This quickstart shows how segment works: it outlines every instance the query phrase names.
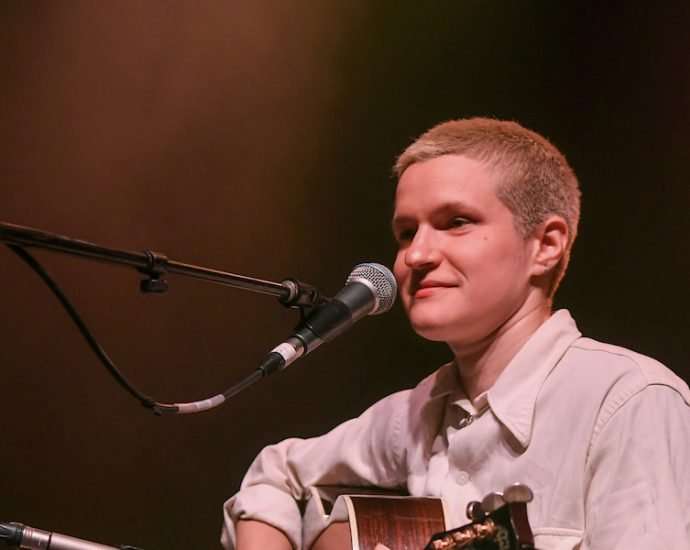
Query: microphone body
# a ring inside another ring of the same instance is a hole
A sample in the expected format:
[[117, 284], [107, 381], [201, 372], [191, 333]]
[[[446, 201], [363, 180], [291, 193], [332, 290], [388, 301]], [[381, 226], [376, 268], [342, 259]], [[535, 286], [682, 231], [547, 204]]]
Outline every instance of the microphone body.
[[104, 545], [53, 532], [45, 531], [17, 523], [0, 524], [0, 539], [17, 548], [28, 550], [141, 550], [131, 546], [122, 546], [116, 547]]
[[353, 323], [366, 316], [383, 313], [391, 308], [395, 299], [397, 287], [393, 274], [384, 266], [374, 263], [358, 264], [347, 279], [345, 287], [328, 303], [317, 306], [298, 326], [293, 335], [275, 348], [266, 356], [260, 367], [267, 374], [283, 369], [302, 356], [308, 354], [325, 342], [329, 341], [348, 329]]

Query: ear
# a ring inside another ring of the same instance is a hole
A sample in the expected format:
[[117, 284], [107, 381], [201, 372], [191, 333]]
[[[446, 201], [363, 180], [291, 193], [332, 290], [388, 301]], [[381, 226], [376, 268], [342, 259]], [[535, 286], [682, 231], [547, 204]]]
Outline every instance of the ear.
[[537, 276], [542, 276], [552, 271], [556, 266], [564, 255], [566, 250], [569, 234], [568, 226], [562, 217], [555, 215], [551, 215], [538, 226], [534, 231], [533, 237], [535, 245], [534, 259], [532, 269], [532, 275]]

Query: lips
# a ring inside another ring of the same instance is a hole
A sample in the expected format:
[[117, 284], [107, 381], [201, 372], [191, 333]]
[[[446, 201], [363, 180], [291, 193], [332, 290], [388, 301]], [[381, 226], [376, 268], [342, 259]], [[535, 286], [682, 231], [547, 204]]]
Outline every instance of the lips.
[[415, 298], [423, 298], [434, 294], [445, 289], [456, 287], [456, 284], [441, 281], [431, 280], [423, 280], [413, 287], [412, 294]]

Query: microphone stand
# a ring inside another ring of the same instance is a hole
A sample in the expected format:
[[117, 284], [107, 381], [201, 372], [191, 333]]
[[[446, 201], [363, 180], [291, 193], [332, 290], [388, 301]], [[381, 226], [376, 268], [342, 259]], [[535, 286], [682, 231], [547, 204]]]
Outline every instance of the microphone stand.
[[299, 309], [303, 319], [306, 311], [331, 301], [328, 297], [322, 296], [315, 287], [290, 278], [278, 283], [197, 266], [171, 260], [162, 254], [148, 250], [140, 253], [103, 247], [92, 243], [5, 222], [0, 222], [0, 239], [38, 274], [54, 293], [76, 325], [93, 351], [118, 383], [144, 406], [158, 415], [167, 414], [188, 414], [202, 412], [218, 406], [264, 377], [283, 368], [275, 362], [264, 362], [249, 375], [221, 393], [198, 401], [179, 403], [164, 403], [156, 401], [137, 390], [118, 369], [90, 332], [67, 297], [46, 271], [24, 248], [31, 247], [69, 254], [93, 260], [133, 267], [146, 277], [140, 283], [140, 289], [146, 293], [162, 293], [167, 291], [168, 283], [164, 276], [169, 273], [180, 275], [254, 292], [276, 296], [284, 306]]
[[328, 297], [322, 297], [315, 287], [290, 278], [279, 283], [198, 266], [169, 259], [166, 255], [148, 250], [141, 252], [136, 252], [109, 248], [85, 241], [14, 224], [0, 222], [0, 240], [10, 245], [39, 248], [98, 261], [122, 265], [134, 268], [147, 277], [141, 281], [141, 291], [148, 293], [162, 293], [168, 290], [168, 284], [164, 277], [167, 273], [183, 276], [262, 294], [274, 296], [286, 307], [312, 307], [328, 301]]
[[[28, 247], [39, 248], [98, 261], [131, 267], [146, 276], [140, 283], [141, 291], [147, 293], [165, 293], [168, 289], [168, 283], [164, 278], [166, 274], [180, 275], [257, 293], [275, 296], [285, 307], [298, 308], [303, 316], [305, 310], [330, 301], [328, 297], [321, 296], [315, 287], [290, 278], [278, 283], [171, 260], [163, 254], [151, 251], [135, 252], [109, 248], [85, 241], [0, 221], [0, 240], [34, 268], [55, 293], [86, 338], [88, 343], [120, 384], [146, 406], [159, 415], [166, 413], [180, 414], [200, 412], [218, 406], [247, 387], [278, 368], [272, 365], [263, 365], [237, 384], [222, 393], [201, 401], [169, 404], [157, 402], [145, 396], [132, 387], [97, 343], [77, 314], [70, 302], [50, 277], [24, 249]], [[0, 541], [17, 548], [32, 550], [141, 550], [124, 544], [116, 548], [34, 528], [16, 523], [0, 523]]]

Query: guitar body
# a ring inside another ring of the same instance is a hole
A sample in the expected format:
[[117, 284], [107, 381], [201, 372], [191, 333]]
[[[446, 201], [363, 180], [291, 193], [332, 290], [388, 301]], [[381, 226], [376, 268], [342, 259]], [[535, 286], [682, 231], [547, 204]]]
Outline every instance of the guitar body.
[[344, 495], [340, 497], [348, 512], [349, 522], [333, 522], [321, 535], [312, 546], [312, 550], [375, 550], [378, 544], [393, 550], [423, 550], [434, 534], [444, 531], [446, 527], [443, 503], [440, 499], [391, 496], [355, 495]]
[[446, 516], [442, 500], [434, 498], [419, 498], [395, 496], [355, 495], [341, 495], [335, 502], [333, 508], [335, 520], [321, 533], [312, 546], [310, 550], [529, 550], [534, 548], [531, 530], [528, 523], [525, 503], [508, 503], [480, 519], [461, 527], [447, 530]]

